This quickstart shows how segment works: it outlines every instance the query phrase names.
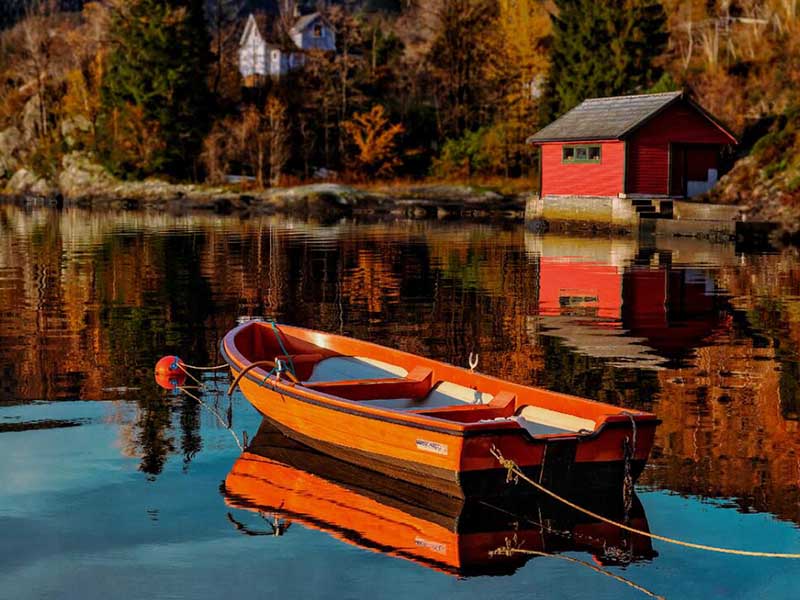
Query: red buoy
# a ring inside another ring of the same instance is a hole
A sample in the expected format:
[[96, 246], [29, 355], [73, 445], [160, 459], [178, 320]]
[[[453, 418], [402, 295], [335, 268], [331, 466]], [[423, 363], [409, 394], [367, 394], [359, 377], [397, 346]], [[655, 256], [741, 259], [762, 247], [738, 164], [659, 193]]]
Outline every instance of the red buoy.
[[155, 370], [155, 377], [157, 384], [163, 388], [171, 391], [184, 384], [186, 380], [186, 373], [181, 367], [183, 363], [178, 356], [169, 355], [163, 357], [156, 363]]

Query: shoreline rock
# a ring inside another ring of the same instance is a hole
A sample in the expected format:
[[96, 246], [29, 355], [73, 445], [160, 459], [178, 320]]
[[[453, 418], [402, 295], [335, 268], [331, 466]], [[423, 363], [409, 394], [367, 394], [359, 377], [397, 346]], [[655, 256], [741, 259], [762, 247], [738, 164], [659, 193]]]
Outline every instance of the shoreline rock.
[[17, 195], [27, 195], [37, 197], [52, 197], [57, 195], [58, 191], [54, 185], [48, 180], [25, 168], [21, 168], [14, 173], [7, 184], [7, 188]]
[[282, 188], [272, 188], [261, 191], [241, 191], [227, 187], [193, 184], [176, 184], [156, 179], [129, 182], [118, 179], [84, 153], [75, 152], [64, 155], [55, 184], [24, 168], [16, 171], [0, 194], [0, 201], [39, 200], [58, 199], [55, 204], [93, 209], [187, 211], [240, 212], [244, 214], [287, 214], [327, 219], [351, 215], [422, 218], [496, 218], [522, 220], [525, 202], [524, 195], [504, 196], [494, 191], [465, 185], [411, 185], [365, 189], [343, 184], [321, 183]]

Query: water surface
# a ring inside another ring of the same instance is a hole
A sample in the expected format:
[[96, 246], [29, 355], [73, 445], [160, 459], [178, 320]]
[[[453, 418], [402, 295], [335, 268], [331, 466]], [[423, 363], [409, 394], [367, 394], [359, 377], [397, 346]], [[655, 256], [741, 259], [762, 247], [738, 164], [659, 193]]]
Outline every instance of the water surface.
[[[462, 554], [463, 569], [451, 567], [453, 550], [471, 540], [506, 540], [513, 523], [469, 507], [448, 506], [425, 511], [412, 499], [386, 504], [396, 493], [356, 472], [348, 483], [335, 479], [324, 464], [299, 469], [271, 439], [254, 488], [233, 490], [235, 471], [245, 458], [225, 424], [253, 439], [262, 421], [237, 392], [230, 403], [221, 393], [227, 381], [210, 379], [201, 398], [217, 415], [187, 396], [165, 394], [152, 382], [155, 359], [172, 352], [195, 364], [219, 364], [218, 341], [240, 317], [261, 316], [358, 337], [466, 366], [470, 351], [480, 353], [479, 369], [497, 376], [655, 412], [662, 420], [652, 458], [638, 486], [642, 522], [655, 532], [708, 544], [800, 553], [800, 265], [794, 252], [756, 252], [688, 239], [643, 240], [532, 234], [519, 226], [425, 222], [315, 224], [282, 219], [36, 210], [0, 209], [0, 457], [0, 598], [127, 597], [210, 598], [232, 593], [271, 597], [477, 597], [608, 598], [647, 597], [643, 592], [587, 566], [593, 565], [664, 597], [795, 598], [800, 563], [707, 554], [654, 542], [647, 552], [629, 538], [563, 514], [546, 514], [548, 528], [518, 527], [530, 545], [589, 564], [535, 555], [502, 569]], [[363, 516], [372, 512], [402, 529], [417, 528], [407, 540]]]

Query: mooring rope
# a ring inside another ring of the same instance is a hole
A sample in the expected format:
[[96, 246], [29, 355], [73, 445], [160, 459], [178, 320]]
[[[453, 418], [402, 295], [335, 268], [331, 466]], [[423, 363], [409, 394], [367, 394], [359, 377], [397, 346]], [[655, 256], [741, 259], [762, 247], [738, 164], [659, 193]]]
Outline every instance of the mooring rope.
[[299, 383], [299, 381], [293, 373], [289, 371], [277, 371], [278, 366], [275, 361], [267, 360], [260, 360], [252, 363], [240, 371], [239, 373], [227, 390], [227, 395], [230, 396], [243, 377], [250, 371], [256, 368], [266, 366], [271, 366], [272, 370], [267, 375], [262, 382], [261, 385], [267, 382], [272, 374], [277, 374], [278, 380], [283, 372], [292, 382]]
[[580, 506], [564, 498], [525, 475], [513, 460], [504, 458], [495, 445], [489, 451], [507, 471], [507, 482], [511, 482], [519, 479], [523, 480], [542, 492], [572, 508], [589, 516], [627, 531], [667, 543], [695, 549], [727, 554], [744, 556], [789, 559], [800, 559], [800, 553], [781, 553], [741, 550], [687, 542], [641, 530], [610, 519]]
[[190, 365], [185, 363], [181, 363], [185, 368], [201, 371], [214, 371], [229, 368], [229, 364], [227, 363], [214, 366], [200, 366]]
[[283, 353], [283, 355], [287, 357], [291, 374], [294, 376], [296, 375], [295, 367], [291, 356], [288, 352], [283, 342], [281, 333], [277, 326], [277, 324], [274, 320], [270, 320], [271, 327]]
[[[211, 406], [202, 400], [199, 396], [194, 394], [189, 390], [194, 390], [201, 394], [208, 389], [204, 382], [190, 372], [190, 369], [200, 371], [214, 371], [229, 368], [228, 364], [205, 367], [186, 364], [176, 357], [172, 369], [176, 367], [198, 385], [174, 385], [174, 380], [172, 390], [179, 391], [196, 401], [200, 405], [214, 415], [219, 424], [229, 431], [240, 450], [244, 451], [248, 444], [247, 433], [243, 432], [244, 443], [241, 442], [232, 427], [232, 404], [228, 409], [228, 422], [226, 423], [216, 408]], [[238, 383], [239, 379], [238, 377], [235, 383]]]
[[623, 410], [623, 414], [628, 416], [631, 422], [632, 432], [631, 438], [626, 437], [624, 445], [624, 464], [623, 487], [622, 493], [624, 512], [624, 521], [627, 525], [630, 521], [629, 517], [633, 504], [634, 484], [632, 472], [632, 462], [635, 458], [637, 441], [637, 425], [633, 414]]
[[[192, 393], [186, 388], [182, 386], [175, 387], [176, 388], [196, 401], [203, 407], [215, 416], [217, 420], [225, 429], [229, 431], [240, 450], [243, 452], [247, 444], [242, 444], [238, 437], [230, 425], [225, 423], [218, 411], [206, 403], [200, 398]], [[245, 441], [246, 439], [246, 431], [245, 433]]]
[[581, 565], [631, 587], [650, 597], [664, 600], [663, 596], [654, 593], [640, 585], [630, 580], [587, 562], [570, 556], [534, 550], [529, 550], [512, 546], [512, 540], [506, 539], [506, 546], [490, 552], [490, 555], [499, 555], [524, 554], [559, 559]]
[[205, 387], [202, 381], [196, 377], [185, 368], [186, 366], [179, 361], [177, 361], [177, 367], [190, 378], [198, 384], [201, 388]]

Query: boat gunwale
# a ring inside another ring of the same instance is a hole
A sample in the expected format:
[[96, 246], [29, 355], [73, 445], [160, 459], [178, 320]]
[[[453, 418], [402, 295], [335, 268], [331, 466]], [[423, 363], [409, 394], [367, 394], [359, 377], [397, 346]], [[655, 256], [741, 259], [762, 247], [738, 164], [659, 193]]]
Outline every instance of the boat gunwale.
[[[619, 407], [596, 401], [542, 389], [541, 391], [603, 406], [618, 413], [603, 415], [593, 432], [579, 433], [549, 434], [534, 436], [527, 430], [514, 421], [500, 422], [457, 422], [432, 415], [403, 411], [385, 407], [371, 406], [362, 401], [339, 397], [284, 380], [269, 380], [269, 385], [266, 389], [275, 393], [284, 394], [296, 400], [364, 418], [376, 419], [396, 425], [426, 430], [458, 437], [467, 437], [507, 435], [518, 435], [533, 443], [549, 440], [593, 440], [609, 429], [630, 426], [632, 417], [637, 425], [658, 425], [661, 421], [654, 414], [641, 411], [626, 413]], [[235, 343], [235, 337], [246, 328], [265, 323], [262, 321], [248, 321], [230, 330], [220, 342], [220, 350], [223, 358], [237, 375], [252, 362], [241, 353]], [[409, 358], [421, 358], [416, 355], [370, 342], [306, 328], [278, 325], [282, 328], [298, 330], [330, 337], [344, 337], [366, 345], [401, 354]], [[257, 367], [245, 373], [244, 378], [263, 386], [269, 373]], [[510, 382], [481, 372], [478, 376], [498, 383], [535, 390], [541, 389]], [[446, 367], [468, 372], [463, 368], [433, 359], [426, 359]]]

